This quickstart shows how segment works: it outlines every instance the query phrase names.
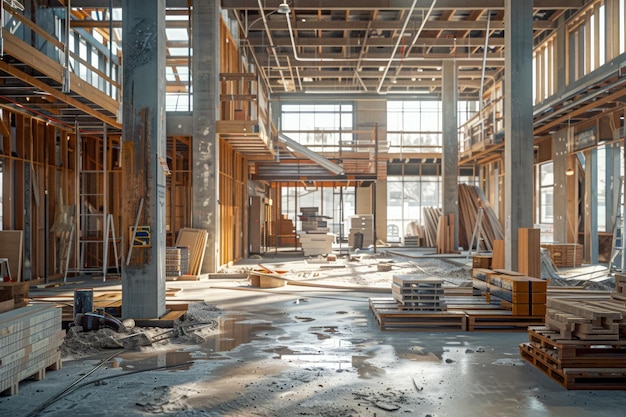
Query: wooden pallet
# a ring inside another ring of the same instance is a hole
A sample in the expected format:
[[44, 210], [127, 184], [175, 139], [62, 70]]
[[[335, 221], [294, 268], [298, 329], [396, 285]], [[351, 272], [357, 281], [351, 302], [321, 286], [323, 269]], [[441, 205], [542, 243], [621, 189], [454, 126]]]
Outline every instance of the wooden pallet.
[[613, 366], [626, 367], [626, 339], [621, 339], [617, 341], [595, 341], [564, 339], [560, 339], [560, 333], [543, 326], [532, 326], [528, 328], [529, 342], [536, 348], [546, 352], [563, 367], [608, 367]]
[[13, 395], [17, 394], [20, 382], [28, 378], [43, 379], [47, 368], [59, 369], [61, 365], [59, 347], [64, 339], [65, 331], [61, 329], [61, 310], [51, 305], [32, 305], [0, 314], [0, 393]]
[[405, 308], [397, 303], [393, 298], [369, 298], [369, 306], [382, 330], [426, 330], [433, 331], [466, 330], [466, 317], [464, 313], [459, 311], [452, 312], [438, 311], [418, 311], [409, 307]]
[[465, 312], [468, 318], [468, 331], [512, 330], [525, 330], [530, 326], [544, 323], [545, 316], [527, 316], [513, 315], [511, 311], [505, 310], [496, 310], [492, 311], [478, 310], [466, 310]]
[[530, 343], [524, 343], [519, 346], [521, 357], [565, 388], [571, 390], [621, 390], [626, 389], [626, 368], [566, 368], [558, 369], [551, 360], [534, 349]]

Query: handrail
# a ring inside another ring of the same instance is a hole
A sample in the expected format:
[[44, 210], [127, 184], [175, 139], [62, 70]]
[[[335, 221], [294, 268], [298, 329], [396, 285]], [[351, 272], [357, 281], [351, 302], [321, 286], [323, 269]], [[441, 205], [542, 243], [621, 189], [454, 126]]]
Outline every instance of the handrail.
[[[10, 5], [2, 1], [5, 10], [16, 20], [25, 26], [37, 35], [49, 43], [58, 51], [65, 51], [65, 44], [47, 32]], [[112, 85], [117, 92], [121, 91], [121, 84], [99, 69], [93, 66], [74, 52], [70, 52], [70, 57], [76, 62], [86, 68], [88, 74], [94, 74], [106, 83]], [[108, 93], [107, 88], [102, 88], [90, 82], [96, 88], [110, 96], [113, 92]], [[74, 75], [78, 76], [82, 79], [80, 72], [72, 71]], [[113, 98], [119, 99], [122, 95], [117, 93]], [[73, 31], [84, 39], [85, 37], [81, 36], [79, 32]], [[58, 63], [62, 64], [57, 58]], [[9, 19], [6, 24], [10, 23]]]

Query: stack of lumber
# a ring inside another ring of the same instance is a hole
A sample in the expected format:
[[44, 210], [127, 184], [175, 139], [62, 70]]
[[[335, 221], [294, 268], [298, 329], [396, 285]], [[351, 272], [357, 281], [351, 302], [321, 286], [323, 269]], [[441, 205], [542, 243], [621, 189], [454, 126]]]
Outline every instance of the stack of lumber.
[[19, 383], [28, 378], [33, 377], [37, 380], [43, 379], [47, 368], [60, 369], [61, 365], [61, 355], [59, 348], [63, 341], [65, 333], [62, 329], [61, 309], [50, 305], [32, 305], [0, 314], [0, 392], [14, 395], [18, 393]]
[[440, 216], [438, 225], [437, 229], [437, 233], [436, 246], [438, 254], [455, 253], [458, 251], [454, 244], [455, 236], [455, 227], [454, 214], [450, 213], [450, 214], [444, 216]]
[[529, 342], [519, 345], [521, 356], [537, 368], [568, 389], [626, 389], [626, 304], [620, 300], [613, 300], [599, 296], [549, 297], [545, 326], [528, 328]]
[[558, 267], [576, 267], [582, 265], [583, 257], [583, 246], [575, 243], [547, 243], [545, 244], [541, 244], [541, 247], [546, 249], [549, 253], [554, 265]]
[[442, 210], [440, 208], [424, 207], [422, 209], [423, 233], [422, 231], [423, 245], [426, 247], [436, 247], [437, 243], [437, 235], [439, 220], [442, 214]]
[[483, 216], [476, 238], [481, 238], [482, 243], [485, 245], [485, 250], [490, 251], [493, 249], [493, 241], [497, 239], [503, 239], [504, 235], [501, 224], [482, 191], [479, 187], [463, 184], [459, 184], [459, 232], [458, 234], [459, 246], [469, 250], [469, 246], [477, 221], [477, 215], [481, 207], [483, 210]]
[[472, 272], [473, 287], [483, 293], [490, 303], [493, 297], [498, 300], [501, 306], [511, 311], [513, 316], [542, 316], [546, 314], [547, 287], [547, 281], [538, 278], [530, 277], [511, 271], [474, 268]]
[[392, 283], [392, 295], [395, 300], [406, 309], [432, 311], [440, 311], [445, 310], [445, 304], [442, 299], [444, 295], [444, 291], [442, 287], [443, 280], [418, 274], [416, 275], [394, 275]]
[[6, 311], [26, 306], [28, 302], [29, 286], [29, 282], [10, 282], [0, 282], [0, 313]]
[[189, 264], [187, 270], [187, 275], [197, 276], [200, 274], [208, 237], [208, 233], [206, 230], [187, 228], [182, 228], [179, 232], [176, 242], [176, 247], [187, 247], [189, 255]]
[[622, 320], [626, 312], [626, 305], [609, 300], [597, 300], [582, 298], [559, 298], [551, 297], [547, 304], [548, 308], [546, 315], [546, 326], [558, 333], [562, 339], [595, 340], [618, 340], [621, 334], [626, 334], [626, 321]]

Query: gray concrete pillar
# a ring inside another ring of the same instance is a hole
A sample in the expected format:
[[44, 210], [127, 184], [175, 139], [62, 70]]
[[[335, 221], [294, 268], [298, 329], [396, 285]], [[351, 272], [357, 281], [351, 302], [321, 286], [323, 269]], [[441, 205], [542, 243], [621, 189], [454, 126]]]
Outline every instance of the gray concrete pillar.
[[518, 228], [533, 228], [533, 164], [534, 160], [533, 141], [533, 105], [532, 100], [533, 0], [505, 0], [505, 113], [505, 265], [507, 269], [516, 270], [518, 266]]
[[554, 233], [553, 238], [555, 242], [563, 243], [567, 243], [567, 197], [568, 193], [567, 186], [567, 175], [566, 175], [568, 155], [568, 128], [557, 132], [552, 135], [552, 156], [554, 172], [554, 186], [553, 205], [554, 227]]
[[219, 144], [216, 128], [219, 117], [219, 92], [220, 52], [219, 45], [220, 35], [219, 26], [220, 18], [219, 3], [212, 0], [196, 0], [192, 12], [193, 35], [192, 39], [193, 59], [192, 67], [193, 101], [192, 175], [193, 186], [192, 203], [192, 227], [209, 231], [202, 269], [202, 273], [211, 273], [216, 271], [220, 257], [219, 250], [219, 186]]
[[455, 60], [447, 60], [443, 62], [442, 71], [442, 119], [443, 141], [442, 164], [442, 209], [444, 215], [454, 214], [454, 248], [458, 248], [459, 211], [458, 202], [458, 128], [457, 104], [458, 98], [458, 89], [457, 68]]
[[[146, 2], [122, 0], [124, 66], [123, 77], [123, 93], [122, 190], [118, 190], [123, 197], [122, 240], [122, 314], [124, 318], [156, 318], [165, 314], [165, 210], [166, 176], [160, 163], [166, 160], [165, 96], [165, 0]], [[149, 226], [151, 237], [149, 247], [132, 247], [130, 262], [126, 263], [131, 243], [130, 227], [134, 225], [137, 217], [139, 226]]]

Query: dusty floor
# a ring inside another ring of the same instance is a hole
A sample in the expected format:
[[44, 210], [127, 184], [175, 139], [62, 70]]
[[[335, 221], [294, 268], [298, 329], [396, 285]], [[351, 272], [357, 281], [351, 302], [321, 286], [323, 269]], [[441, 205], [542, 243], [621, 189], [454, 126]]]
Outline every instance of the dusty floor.
[[[177, 281], [167, 283], [183, 290], [174, 298], [192, 303], [195, 321], [187, 321], [187, 334], [174, 338], [163, 329], [144, 329], [153, 339], [163, 339], [152, 346], [131, 350], [99, 350], [67, 344], [62, 370], [48, 372], [44, 381], [23, 381], [18, 395], [0, 398], [0, 416], [136, 416], [159, 415], [184, 416], [458, 416], [624, 416], [626, 398], [621, 391], [568, 391], [522, 360], [517, 346], [528, 339], [526, 332], [395, 332], [381, 331], [368, 307], [368, 297], [381, 295], [380, 288], [389, 288], [392, 274], [431, 273], [440, 276], [450, 285], [466, 285], [469, 273], [462, 257], [450, 262], [392, 256], [393, 272], [377, 272], [376, 265], [380, 259], [342, 262], [344, 267], [320, 268], [320, 263], [267, 258], [253, 262], [291, 270], [292, 278], [326, 284], [328, 288], [293, 286], [264, 290], [247, 287], [244, 280], [215, 279], [192, 282]], [[110, 281], [106, 287], [119, 288], [119, 281]], [[231, 269], [247, 269], [246, 264]]]

